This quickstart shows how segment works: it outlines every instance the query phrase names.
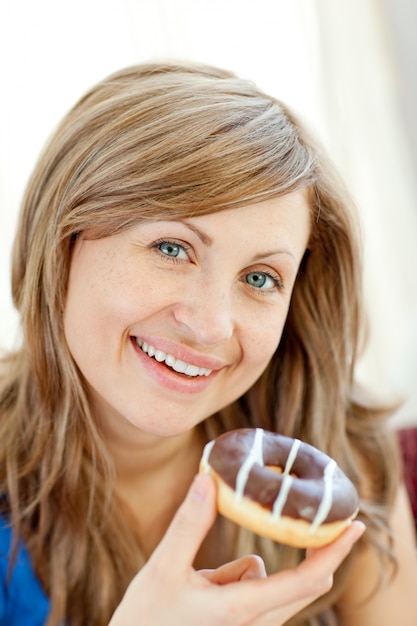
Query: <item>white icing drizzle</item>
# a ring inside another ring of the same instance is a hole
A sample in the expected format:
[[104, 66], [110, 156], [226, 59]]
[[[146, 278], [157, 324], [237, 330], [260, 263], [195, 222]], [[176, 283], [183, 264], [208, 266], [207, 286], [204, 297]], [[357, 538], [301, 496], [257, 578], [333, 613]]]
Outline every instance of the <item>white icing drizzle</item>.
[[294, 478], [288, 474], [286, 474], [283, 479], [280, 490], [275, 501], [274, 502], [272, 510], [272, 520], [275, 522], [279, 521], [282, 513], [283, 508], [287, 500], [288, 494], [290, 490]]
[[314, 533], [317, 528], [324, 522], [331, 508], [333, 497], [333, 474], [337, 467], [336, 463], [332, 458], [327, 465], [324, 470], [323, 478], [324, 484], [323, 496], [318, 509], [311, 526], [310, 533]]
[[249, 454], [240, 468], [236, 478], [235, 491], [235, 500], [239, 501], [243, 498], [244, 492], [249, 476], [250, 471], [253, 465], [257, 463], [262, 466], [264, 465], [263, 456], [263, 430], [257, 427], [250, 452]]
[[289, 474], [291, 471], [297, 455], [301, 442], [299, 439], [295, 439], [293, 443], [284, 469], [283, 474]]
[[[251, 469], [255, 463], [264, 466], [263, 451], [263, 430], [256, 427], [255, 434], [249, 454], [241, 466], [236, 478], [235, 493], [235, 499], [239, 501], [243, 498], [244, 492], [249, 476]], [[271, 516], [274, 522], [279, 521], [294, 479], [290, 474], [302, 442], [295, 438], [288, 456], [283, 473], [283, 479], [280, 490], [273, 504]], [[323, 476], [324, 485], [322, 498], [310, 528], [310, 533], [314, 533], [317, 529], [326, 519], [333, 503], [333, 478], [337, 465], [335, 461], [331, 459], [324, 469]], [[207, 443], [204, 448], [201, 460], [201, 466], [204, 472], [209, 472], [209, 458], [215, 442], [214, 440]]]
[[295, 461], [301, 443], [299, 439], [295, 439], [290, 450], [283, 473], [284, 477], [281, 486], [280, 490], [273, 505], [272, 512], [272, 517], [273, 521], [279, 521], [284, 506], [287, 500], [290, 489], [294, 478], [289, 475]]
[[213, 447], [215, 442], [214, 443], [214, 440], [207, 443], [204, 448], [203, 453], [201, 460], [201, 466], [205, 473], [209, 473], [209, 458]]

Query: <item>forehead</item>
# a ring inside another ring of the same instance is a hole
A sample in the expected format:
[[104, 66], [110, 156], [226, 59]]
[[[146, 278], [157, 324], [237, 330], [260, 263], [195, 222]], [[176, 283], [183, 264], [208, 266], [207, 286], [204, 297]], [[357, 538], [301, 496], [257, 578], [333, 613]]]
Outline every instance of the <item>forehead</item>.
[[310, 235], [311, 227], [311, 206], [310, 195], [307, 190], [301, 190], [259, 202], [246, 204], [236, 208], [222, 210], [198, 216], [187, 217], [179, 221], [187, 225], [192, 230], [197, 231], [203, 242], [209, 245], [212, 241], [208, 232], [219, 234], [226, 232], [230, 238], [249, 229], [253, 239], [261, 241], [267, 237], [268, 240], [281, 239], [288, 235], [295, 239], [299, 238], [303, 240]]

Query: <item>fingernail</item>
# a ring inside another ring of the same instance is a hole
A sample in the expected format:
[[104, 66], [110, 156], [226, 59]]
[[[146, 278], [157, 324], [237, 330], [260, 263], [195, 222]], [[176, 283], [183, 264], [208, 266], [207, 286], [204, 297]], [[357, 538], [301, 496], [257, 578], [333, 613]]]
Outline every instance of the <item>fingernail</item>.
[[356, 520], [352, 522], [352, 526], [354, 526], [356, 531], [355, 539], [354, 540], [356, 541], [363, 535], [366, 530], [366, 526], [362, 521]]

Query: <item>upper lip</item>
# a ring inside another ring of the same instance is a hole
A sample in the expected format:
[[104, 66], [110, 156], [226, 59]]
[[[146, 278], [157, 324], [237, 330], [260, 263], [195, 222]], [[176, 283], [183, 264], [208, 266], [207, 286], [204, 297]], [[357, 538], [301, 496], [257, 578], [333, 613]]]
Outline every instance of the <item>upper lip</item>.
[[159, 350], [171, 355], [180, 360], [197, 366], [200, 368], [204, 368], [215, 371], [220, 370], [226, 366], [226, 362], [218, 358], [199, 353], [183, 345], [171, 342], [171, 341], [164, 339], [140, 335], [133, 338], [144, 341]]

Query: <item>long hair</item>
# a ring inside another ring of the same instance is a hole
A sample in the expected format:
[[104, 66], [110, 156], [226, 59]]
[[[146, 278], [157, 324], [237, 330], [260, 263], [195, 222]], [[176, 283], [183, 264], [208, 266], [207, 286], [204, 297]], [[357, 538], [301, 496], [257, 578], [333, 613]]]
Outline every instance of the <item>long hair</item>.
[[[208, 419], [204, 425], [207, 437], [243, 425], [260, 426], [304, 439], [336, 458], [357, 486], [363, 499], [362, 514], [369, 524], [368, 540], [375, 543], [378, 530], [387, 527], [387, 516], [395, 488], [396, 473], [388, 470], [389, 441], [382, 428], [380, 412], [353, 398], [353, 371], [361, 334], [361, 261], [353, 207], [349, 196], [318, 145], [284, 104], [260, 91], [254, 84], [217, 68], [195, 65], [151, 64], [132, 67], [111, 76], [90, 90], [66, 116], [42, 153], [25, 193], [13, 253], [12, 288], [14, 303], [21, 316], [22, 344], [4, 360], [5, 373], [0, 382], [0, 473], [3, 513], [9, 515], [16, 534], [24, 538], [36, 570], [52, 603], [48, 626], [55, 626], [66, 617], [73, 626], [107, 624], [126, 587], [145, 558], [112, 490], [114, 471], [88, 404], [83, 380], [68, 350], [63, 333], [63, 317], [72, 247], [79, 232], [93, 228], [97, 237], [109, 236], [143, 220], [201, 215], [254, 203], [301, 189], [308, 190], [311, 212], [311, 238], [298, 275], [280, 346], [260, 380], [236, 402]], [[238, 531], [234, 553], [247, 548], [258, 549], [274, 570], [298, 561], [300, 554]], [[307, 623], [315, 624], [313, 614], [330, 608], [343, 588], [342, 576], [322, 602], [307, 611]], [[372, 467], [372, 492], [362, 477]]]

